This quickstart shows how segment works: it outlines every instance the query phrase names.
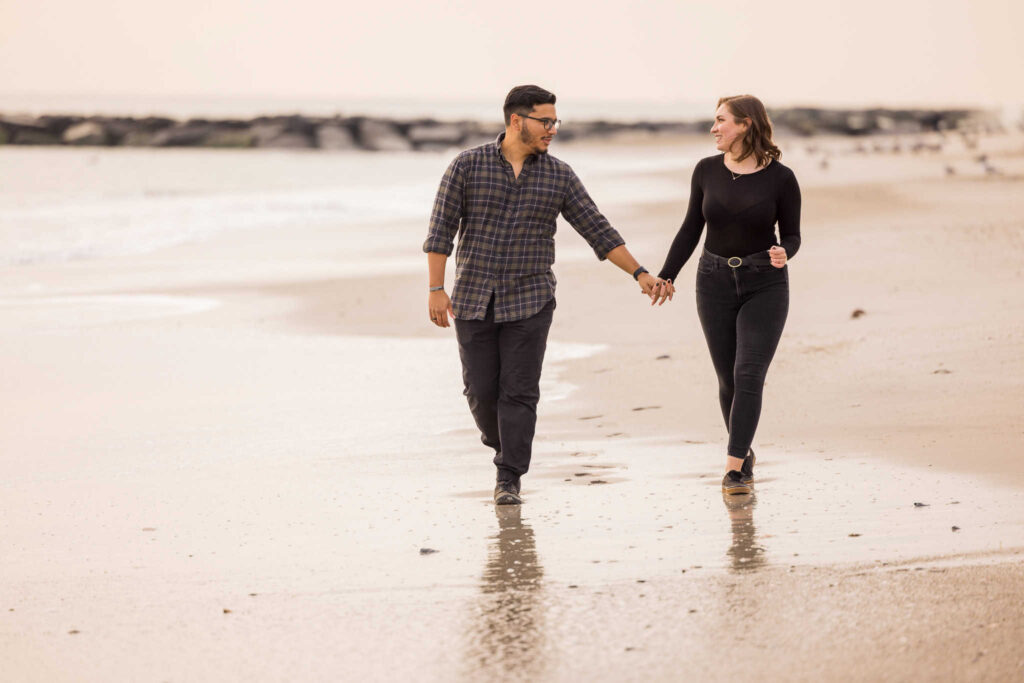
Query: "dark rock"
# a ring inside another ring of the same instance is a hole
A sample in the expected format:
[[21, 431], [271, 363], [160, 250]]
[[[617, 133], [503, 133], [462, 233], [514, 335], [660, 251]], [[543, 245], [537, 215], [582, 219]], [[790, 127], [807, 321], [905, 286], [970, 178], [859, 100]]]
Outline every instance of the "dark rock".
[[316, 140], [318, 148], [329, 150], [345, 150], [356, 149], [358, 146], [351, 130], [346, 126], [336, 123], [330, 123], [318, 127], [316, 133]]
[[256, 137], [250, 130], [237, 130], [229, 128], [222, 129], [218, 128], [213, 130], [205, 137], [201, 143], [203, 147], [224, 148], [249, 148], [256, 146]]
[[357, 138], [363, 148], [376, 151], [408, 151], [413, 148], [412, 143], [403, 135], [395, 124], [389, 121], [370, 119], [361, 119], [357, 125]]
[[0, 125], [7, 126], [15, 129], [22, 128], [30, 128], [40, 130], [46, 130], [45, 126], [41, 125], [35, 117], [24, 115], [0, 115]]
[[153, 141], [157, 133], [150, 132], [143, 130], [129, 130], [122, 135], [120, 139], [120, 145], [127, 147], [142, 147], [153, 146]]
[[951, 531], [956, 532], [960, 530], [960, 527], [955, 525], [951, 527]]
[[185, 124], [163, 129], [153, 135], [149, 139], [149, 144], [158, 147], [193, 146], [200, 145], [211, 132], [213, 127], [208, 124], [189, 125]]
[[407, 135], [408, 140], [419, 150], [428, 147], [437, 148], [446, 148], [456, 146], [462, 142], [464, 135], [462, 126], [455, 124], [442, 124], [434, 123], [429, 124], [414, 125], [409, 128]]
[[56, 134], [61, 135], [69, 128], [84, 121], [83, 117], [77, 116], [53, 115], [44, 115], [37, 118], [37, 123], [48, 131]]
[[163, 117], [148, 117], [139, 120], [125, 119], [121, 119], [121, 121], [128, 121], [134, 123], [137, 128], [149, 132], [156, 132], [176, 125], [175, 121], [171, 119]]
[[851, 314], [851, 318], [854, 319], [858, 318], [866, 314], [866, 312], [862, 309], [858, 309], [860, 308], [854, 310]]
[[161, 117], [149, 117], [142, 119], [119, 118], [108, 123], [108, 129], [112, 136], [125, 146], [150, 146], [154, 144], [154, 139], [158, 133], [173, 128], [177, 125], [175, 121]]
[[914, 502], [914, 507], [919, 507], [917, 508], [929, 506], [928, 505], [928, 504], [920, 502]]
[[262, 148], [302, 149], [314, 147], [312, 135], [307, 133], [303, 128], [289, 125], [289, 121], [269, 121], [255, 124], [251, 129], [255, 145]]
[[64, 143], [74, 145], [107, 145], [110, 141], [110, 137], [102, 124], [97, 121], [83, 121], [67, 128], [63, 133], [62, 138]]
[[418, 551], [420, 555], [426, 555], [435, 553], [439, 552], [438, 550], [430, 548], [422, 548]]
[[0, 116], [0, 130], [4, 131], [8, 144], [26, 144], [31, 145], [40, 144], [45, 145], [60, 144], [61, 140], [59, 134], [49, 130], [46, 126], [41, 124], [34, 117], [26, 116]]
[[35, 130], [26, 128], [14, 132], [13, 139], [13, 143], [21, 145], [57, 145], [61, 144], [61, 139], [58, 134], [49, 132], [44, 130]]

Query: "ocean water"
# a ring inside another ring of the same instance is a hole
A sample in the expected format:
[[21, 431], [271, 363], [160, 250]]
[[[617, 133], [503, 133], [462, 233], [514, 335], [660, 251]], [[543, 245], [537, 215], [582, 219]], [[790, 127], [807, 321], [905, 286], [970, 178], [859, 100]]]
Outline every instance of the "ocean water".
[[[398, 153], [243, 150], [0, 147], [0, 265], [21, 266], [146, 253], [177, 245], [224, 237], [241, 239], [258, 230], [297, 231], [334, 228], [346, 231], [347, 242], [364, 263], [367, 255], [414, 253], [420, 266], [419, 252], [439, 179], [457, 150], [426, 153]], [[687, 185], [665, 177], [664, 172], [676, 170], [684, 174], [707, 149], [664, 145], [587, 146], [584, 142], [557, 146], [553, 153], [573, 165], [601, 207], [676, 199], [685, 196]]]

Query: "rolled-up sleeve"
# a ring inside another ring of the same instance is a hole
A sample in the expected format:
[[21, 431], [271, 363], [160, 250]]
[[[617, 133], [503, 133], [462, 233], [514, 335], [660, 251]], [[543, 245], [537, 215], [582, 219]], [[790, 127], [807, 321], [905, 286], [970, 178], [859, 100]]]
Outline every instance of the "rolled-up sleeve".
[[464, 160], [462, 154], [453, 160], [443, 175], [435, 200], [430, 220], [427, 237], [423, 246], [423, 252], [435, 252], [450, 256], [454, 247], [454, 243], [464, 212], [465, 173], [463, 168]]
[[574, 171], [570, 169], [567, 188], [561, 209], [561, 213], [574, 229], [586, 240], [600, 260], [604, 260], [611, 250], [626, 243], [599, 210]]

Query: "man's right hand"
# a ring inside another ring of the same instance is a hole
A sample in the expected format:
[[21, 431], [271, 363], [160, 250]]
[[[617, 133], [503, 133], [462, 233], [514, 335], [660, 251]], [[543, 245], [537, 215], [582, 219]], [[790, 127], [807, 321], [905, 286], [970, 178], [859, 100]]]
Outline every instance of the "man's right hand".
[[438, 290], [429, 293], [428, 306], [428, 310], [431, 322], [440, 327], [450, 327], [449, 315], [454, 319], [454, 315], [450, 299], [445, 290]]

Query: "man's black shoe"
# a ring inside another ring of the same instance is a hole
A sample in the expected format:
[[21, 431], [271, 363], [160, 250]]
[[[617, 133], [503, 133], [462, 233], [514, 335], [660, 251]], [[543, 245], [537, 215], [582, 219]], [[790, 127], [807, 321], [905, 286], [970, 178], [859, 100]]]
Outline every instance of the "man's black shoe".
[[744, 458], [742, 466], [740, 471], [742, 476], [742, 482], [745, 484], [752, 484], [754, 480], [753, 468], [756, 461], [756, 457], [752, 449], [749, 449], [748, 455]]
[[498, 481], [494, 491], [494, 501], [496, 505], [518, 505], [523, 502], [519, 494], [520, 490], [520, 483], [511, 481]]
[[751, 486], [743, 481], [743, 476], [741, 472], [734, 470], [729, 470], [723, 478], [722, 487], [722, 492], [730, 495], [745, 494], [750, 494], [752, 490]]

